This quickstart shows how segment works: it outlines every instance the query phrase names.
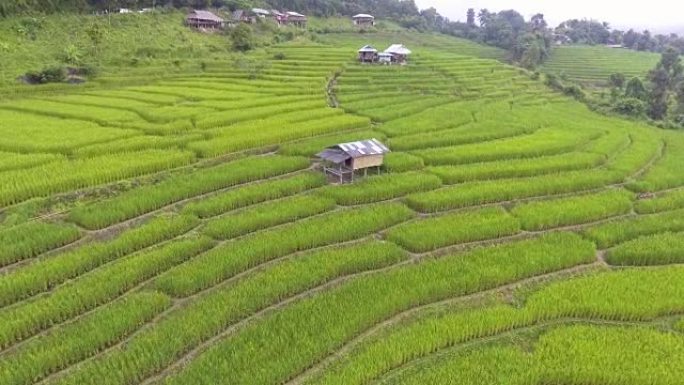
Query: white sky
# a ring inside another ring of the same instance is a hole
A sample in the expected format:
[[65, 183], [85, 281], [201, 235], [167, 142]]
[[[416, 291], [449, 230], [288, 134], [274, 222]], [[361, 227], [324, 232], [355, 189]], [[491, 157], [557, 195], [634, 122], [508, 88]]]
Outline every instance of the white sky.
[[684, 32], [684, 0], [652, 0], [646, 1], [624, 0], [568, 0], [564, 1], [550, 0], [457, 0], [415, 0], [420, 9], [435, 7], [439, 13], [453, 20], [465, 21], [468, 7], [477, 10], [484, 8], [494, 11], [514, 9], [521, 13], [527, 19], [535, 13], [543, 13], [550, 25], [554, 27], [564, 20], [575, 18], [581, 19], [586, 18], [609, 22], [612, 27], [621, 28], [633, 27], [642, 29], [649, 28], [653, 31], [662, 32]]

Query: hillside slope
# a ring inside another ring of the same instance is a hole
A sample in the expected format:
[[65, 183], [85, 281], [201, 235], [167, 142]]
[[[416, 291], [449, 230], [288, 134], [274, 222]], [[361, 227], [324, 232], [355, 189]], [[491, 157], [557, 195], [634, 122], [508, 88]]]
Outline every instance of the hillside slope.
[[602, 46], [558, 46], [553, 49], [550, 59], [545, 64], [543, 69], [548, 72], [566, 76], [571, 80], [590, 87], [607, 87], [610, 75], [617, 73], [623, 73], [627, 78], [636, 77], [645, 77], [649, 70], [653, 69], [660, 59], [660, 54], [648, 52], [639, 52], [634, 50], [610, 48]]
[[[595, 114], [579, 103], [549, 90], [526, 71], [494, 61], [500, 51], [448, 37], [405, 32], [367, 34], [331, 34], [272, 46], [229, 60], [223, 57], [167, 72], [146, 78], [145, 71], [117, 71], [86, 86], [19, 96], [0, 102], [0, 362], [0, 384], [171, 384], [449, 384], [454, 382], [478, 384], [581, 383], [678, 383], [684, 367], [684, 287], [681, 264], [684, 260], [684, 135]], [[337, 185], [324, 178], [314, 155], [329, 145], [371, 138], [383, 141], [392, 148], [379, 175], [372, 173], [353, 184]], [[401, 41], [414, 51], [407, 66], [362, 66], [355, 61], [356, 49], [370, 43], [383, 47]], [[220, 37], [196, 36], [208, 45]]]

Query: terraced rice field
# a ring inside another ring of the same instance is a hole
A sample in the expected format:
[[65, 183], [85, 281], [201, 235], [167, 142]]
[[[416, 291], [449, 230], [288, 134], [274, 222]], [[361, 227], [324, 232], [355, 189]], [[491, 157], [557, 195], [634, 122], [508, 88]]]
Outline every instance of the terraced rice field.
[[633, 51], [635, 50], [609, 48], [602, 46], [558, 46], [553, 49], [550, 59], [544, 66], [544, 71], [566, 76], [571, 80], [589, 86], [607, 86], [610, 75], [616, 73], [622, 73], [629, 79], [633, 77], [645, 77], [649, 70], [653, 69], [661, 57], [655, 53]]
[[[360, 34], [328, 34], [320, 45], [281, 45], [253, 55], [268, 64], [255, 79], [226, 63], [210, 63], [203, 74], [175, 74], [154, 82], [117, 85], [12, 100], [0, 103], [0, 241], [0, 384], [22, 385], [379, 384], [506, 384], [680, 384], [684, 363], [684, 172], [684, 135], [594, 114], [581, 104], [553, 93], [522, 71], [495, 61], [496, 51], [445, 37], [414, 35], [412, 63], [404, 67], [366, 66], [353, 62], [355, 48], [367, 43]], [[383, 173], [345, 186], [330, 184], [320, 173], [313, 155], [330, 144], [375, 137], [392, 147]], [[376, 35], [369, 39], [384, 46], [405, 35]]]

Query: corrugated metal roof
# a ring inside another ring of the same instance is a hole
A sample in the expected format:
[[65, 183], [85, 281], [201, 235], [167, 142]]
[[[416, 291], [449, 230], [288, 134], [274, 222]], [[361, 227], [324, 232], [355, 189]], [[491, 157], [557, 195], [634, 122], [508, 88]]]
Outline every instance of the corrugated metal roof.
[[383, 52], [388, 53], [402, 55], [407, 55], [411, 54], [411, 51], [402, 44], [393, 44]]
[[256, 8], [252, 8], [252, 12], [258, 15], [270, 15], [270, 11], [266, 10], [267, 9]]
[[302, 14], [295, 12], [289, 11], [285, 13], [289, 16], [298, 17], [303, 17], [305, 18], [306, 16]]
[[339, 144], [333, 147], [340, 148], [347, 154], [353, 158], [356, 158], [371, 155], [379, 155], [384, 154], [390, 152], [389, 148], [376, 139], [371, 139], [353, 142]]
[[375, 48], [369, 45], [367, 45], [358, 50], [359, 53], [368, 52], [375, 52], [373, 53], [379, 52]]
[[207, 11], [199, 10], [195, 10], [189, 14], [188, 17], [189, 18], [201, 20], [207, 20], [217, 22], [223, 22], [224, 20], [211, 12]]
[[360, 18], [369, 18], [374, 19], [374, 16], [367, 14], [359, 14], [352, 16], [353, 19]]
[[342, 163], [351, 158], [351, 156], [345, 152], [339, 149], [327, 149], [322, 152], [316, 155], [320, 158], [329, 161], [333, 163], [338, 164]]

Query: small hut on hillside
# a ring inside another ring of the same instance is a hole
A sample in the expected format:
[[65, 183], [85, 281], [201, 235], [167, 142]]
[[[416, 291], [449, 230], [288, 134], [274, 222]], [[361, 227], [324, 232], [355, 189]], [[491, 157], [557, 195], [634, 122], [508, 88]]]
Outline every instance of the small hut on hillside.
[[290, 12], [285, 12], [286, 19], [286, 23], [285, 24], [289, 25], [293, 25], [298, 27], [305, 28], [307, 25], [307, 20], [308, 22], [307, 16], [304, 15], [296, 12], [288, 11]]
[[256, 23], [256, 21], [257, 17], [250, 11], [244, 10], [237, 10], [232, 13], [232, 19], [233, 23], [247, 23], [251, 24]]
[[367, 14], [357, 14], [352, 17], [352, 18], [354, 25], [361, 27], [373, 27], [375, 24], [375, 20], [374, 16]]
[[389, 148], [376, 139], [369, 139], [360, 141], [340, 144], [330, 147], [317, 155], [324, 163], [323, 171], [327, 175], [331, 175], [339, 178], [339, 182], [343, 183], [346, 181], [353, 182], [355, 172], [362, 170], [366, 176], [369, 168], [376, 168], [378, 173], [384, 162], [384, 155], [390, 152]]
[[207, 11], [199, 10], [194, 10], [186, 16], [186, 25], [196, 28], [213, 29], [218, 29], [223, 28], [224, 24], [224, 20], [211, 12]]
[[361, 63], [373, 63], [378, 60], [377, 59], [378, 54], [378, 50], [373, 47], [369, 45], [367, 45], [358, 50], [358, 58]]
[[271, 14], [269, 10], [258, 8], [252, 8], [251, 11], [251, 13], [255, 16], [259, 18], [266, 18], [270, 16]]
[[393, 63], [404, 64], [407, 62], [407, 58], [412, 52], [402, 44], [393, 44], [383, 52], [390, 55]]

